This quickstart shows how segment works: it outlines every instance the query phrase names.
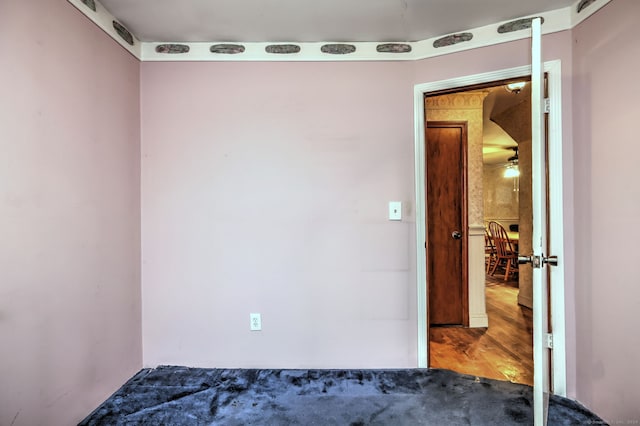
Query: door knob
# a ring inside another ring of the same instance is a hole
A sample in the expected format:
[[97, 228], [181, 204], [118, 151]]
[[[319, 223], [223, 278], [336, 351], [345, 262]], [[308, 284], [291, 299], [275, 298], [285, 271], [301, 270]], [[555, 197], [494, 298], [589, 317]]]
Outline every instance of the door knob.
[[527, 256], [519, 255], [518, 258], [518, 263], [521, 264], [533, 263], [533, 256]]
[[458, 240], [462, 238], [462, 235], [460, 231], [453, 231], [451, 234], [452, 238]]
[[518, 263], [521, 264], [525, 264], [529, 263], [531, 264], [533, 268], [541, 268], [541, 257], [536, 255], [526, 256], [519, 255], [518, 258]]
[[541, 268], [543, 264], [548, 264], [552, 266], [558, 266], [558, 256], [550, 256], [548, 257], [531, 255], [533, 256], [524, 256], [520, 255], [518, 258], [518, 264], [524, 264], [531, 263], [534, 268]]

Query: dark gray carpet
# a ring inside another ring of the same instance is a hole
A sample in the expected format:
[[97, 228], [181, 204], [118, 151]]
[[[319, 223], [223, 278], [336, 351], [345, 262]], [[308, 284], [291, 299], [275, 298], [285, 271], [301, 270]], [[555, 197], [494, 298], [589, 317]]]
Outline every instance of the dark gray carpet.
[[[279, 370], [203, 369], [163, 366], [158, 369], [143, 369], [84, 420], [79, 425], [357, 425], [494, 425], [533, 424], [532, 387], [487, 379], [481, 379], [444, 370]], [[549, 425], [566, 425], [605, 424], [602, 420], [575, 402], [554, 396], [550, 400]]]

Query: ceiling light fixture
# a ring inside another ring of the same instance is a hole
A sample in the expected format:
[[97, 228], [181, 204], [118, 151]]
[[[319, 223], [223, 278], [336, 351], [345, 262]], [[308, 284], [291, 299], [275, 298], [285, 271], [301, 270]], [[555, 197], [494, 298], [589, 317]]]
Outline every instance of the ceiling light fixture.
[[506, 178], [512, 178], [519, 177], [520, 173], [519, 168], [517, 164], [511, 164], [505, 169], [504, 176]]
[[508, 92], [516, 94], [519, 94], [526, 85], [526, 82], [515, 82], [506, 85], [505, 88]]
[[513, 179], [513, 191], [518, 193], [519, 189], [519, 178], [520, 174], [519, 167], [518, 147], [516, 146], [510, 148], [514, 151], [514, 155], [508, 158], [506, 167], [503, 176], [505, 178], [509, 178]]
[[513, 191], [515, 192], [519, 192], [519, 179], [520, 173], [517, 161], [507, 166], [505, 170], [504, 175], [505, 178], [511, 178], [513, 183]]

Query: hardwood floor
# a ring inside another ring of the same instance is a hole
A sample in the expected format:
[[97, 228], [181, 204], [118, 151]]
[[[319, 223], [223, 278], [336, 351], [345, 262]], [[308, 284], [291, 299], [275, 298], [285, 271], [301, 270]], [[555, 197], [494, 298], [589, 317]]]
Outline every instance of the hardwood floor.
[[510, 281], [504, 282], [500, 277], [494, 278], [487, 275], [486, 288], [486, 300], [489, 328], [437, 327], [430, 327], [429, 349], [430, 367], [450, 369], [461, 373], [531, 385], [533, 384], [532, 311], [517, 304], [517, 282]]

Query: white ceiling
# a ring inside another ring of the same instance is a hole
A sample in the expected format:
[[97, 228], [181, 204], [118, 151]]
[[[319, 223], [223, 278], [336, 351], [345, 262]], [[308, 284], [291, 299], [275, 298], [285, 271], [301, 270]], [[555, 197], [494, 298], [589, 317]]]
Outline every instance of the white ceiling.
[[101, 4], [139, 39], [144, 42], [198, 42], [217, 41], [240, 42], [311, 42], [334, 41], [354, 42], [417, 41], [563, 8], [574, 4], [576, 0], [320, 0], [316, 1], [302, 0], [100, 0]]

